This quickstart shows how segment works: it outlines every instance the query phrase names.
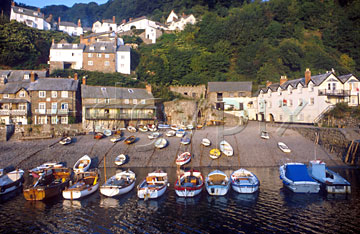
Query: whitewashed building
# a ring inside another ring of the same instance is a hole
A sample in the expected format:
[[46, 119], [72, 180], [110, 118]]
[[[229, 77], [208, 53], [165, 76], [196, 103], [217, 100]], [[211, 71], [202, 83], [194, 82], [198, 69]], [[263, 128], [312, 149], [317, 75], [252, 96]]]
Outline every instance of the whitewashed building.
[[117, 47], [116, 54], [116, 72], [118, 72], [124, 74], [130, 74], [131, 70], [131, 48], [128, 46], [121, 45]]
[[351, 105], [359, 105], [359, 79], [351, 74], [337, 77], [334, 72], [328, 72], [323, 74], [312, 76], [310, 69], [306, 69], [305, 73], [305, 77], [293, 80], [288, 80], [286, 76], [281, 76], [279, 84], [272, 84], [268, 82], [267, 87], [260, 90], [258, 97], [258, 120], [262, 120], [278, 122], [315, 123], [319, 121], [323, 116], [323, 114], [334, 107], [336, 103], [345, 102]]
[[117, 25], [115, 20], [115, 16], [114, 15], [112, 20], [108, 19], [105, 19], [101, 21], [103, 22], [97, 21], [94, 23], [93, 24], [92, 31], [95, 33], [112, 32], [117, 30]]
[[54, 43], [54, 40], [50, 49], [49, 61], [50, 67], [50, 71], [52, 71], [58, 69], [62, 70], [63, 69], [69, 69], [67, 68], [76, 69], [82, 69], [83, 65], [83, 53], [85, 46], [84, 44], [80, 44], [60, 43]]
[[28, 26], [34, 28], [36, 28], [42, 30], [49, 30], [51, 29], [51, 25], [47, 22], [46, 22], [44, 18], [44, 14], [40, 12], [40, 8], [36, 11], [25, 8], [15, 6], [15, 2], [12, 2], [10, 17], [10, 20], [15, 20], [19, 22], [24, 23]]
[[75, 23], [71, 22], [61, 21], [61, 19], [59, 16], [58, 21], [58, 30], [66, 33], [70, 35], [71, 36], [79, 36], [83, 34], [83, 29], [81, 26], [81, 22], [79, 18], [77, 26]]
[[180, 31], [184, 30], [186, 25], [189, 24], [194, 24], [196, 23], [196, 19], [193, 14], [187, 15], [186, 15], [183, 13], [181, 17], [177, 16], [175, 12], [172, 10], [168, 17], [166, 22], [168, 26], [168, 29], [173, 31], [176, 30]]

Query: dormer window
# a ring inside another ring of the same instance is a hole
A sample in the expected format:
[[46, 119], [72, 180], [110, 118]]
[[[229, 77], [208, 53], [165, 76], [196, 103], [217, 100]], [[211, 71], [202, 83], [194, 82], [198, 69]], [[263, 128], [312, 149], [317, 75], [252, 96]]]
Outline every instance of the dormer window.
[[33, 12], [33, 15], [38, 16], [38, 12]]
[[19, 12], [23, 12], [23, 9], [19, 8], [18, 10]]
[[24, 79], [27, 80], [30, 78], [29, 75], [30, 74], [24, 74]]
[[106, 47], [105, 46], [101, 46], [100, 50], [101, 48], [101, 50], [105, 50]]
[[58, 44], [57, 46], [58, 48], [62, 48], [63, 45], [62, 44]]
[[90, 46], [90, 50], [94, 50], [94, 46]]
[[133, 93], [134, 92], [133, 89], [128, 89], [129, 94], [130, 93]]
[[9, 94], [3, 94], [3, 98], [9, 98]]
[[78, 48], [78, 45], [77, 44], [73, 44], [73, 48]]

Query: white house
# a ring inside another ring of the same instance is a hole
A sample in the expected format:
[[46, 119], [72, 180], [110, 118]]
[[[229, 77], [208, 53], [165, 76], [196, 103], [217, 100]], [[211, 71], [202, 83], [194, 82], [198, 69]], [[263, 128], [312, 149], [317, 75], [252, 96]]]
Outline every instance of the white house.
[[131, 48], [128, 46], [121, 45], [117, 47], [116, 54], [116, 71], [123, 74], [130, 74], [131, 68]]
[[47, 22], [45, 21], [43, 12], [41, 14], [39, 7], [37, 11], [35, 11], [25, 8], [15, 6], [15, 2], [12, 2], [10, 18], [10, 20], [15, 20], [19, 22], [24, 23], [28, 26], [34, 28], [36, 28], [42, 30], [49, 30], [51, 29], [51, 25]]
[[50, 69], [51, 71], [57, 69], [65, 69], [69, 68], [74, 69], [82, 69], [83, 65], [83, 51], [86, 45], [82, 44], [81, 44], [59, 43], [55, 44], [54, 40], [50, 49], [49, 61], [50, 65]]
[[181, 31], [185, 29], [186, 24], [194, 24], [196, 23], [196, 19], [193, 14], [187, 15], [186, 15], [183, 13], [181, 17], [178, 17], [173, 10], [172, 10], [168, 17], [166, 22], [169, 30], [179, 30]]
[[115, 21], [115, 17], [114, 15], [112, 20], [108, 19], [105, 19], [101, 21], [103, 22], [97, 21], [94, 23], [93, 24], [92, 31], [95, 33], [112, 32], [117, 30], [117, 25]]
[[268, 82], [267, 87], [260, 90], [258, 97], [258, 120], [281, 122], [316, 123], [323, 115], [327, 111], [333, 108], [337, 102], [346, 102], [350, 105], [358, 105], [358, 95], [359, 79], [351, 74], [337, 77], [334, 72], [328, 72], [323, 74], [312, 76], [310, 69], [306, 69], [305, 73], [305, 77], [293, 80], [288, 80], [286, 76], [281, 76], [279, 84], [272, 84]]
[[172, 10], [169, 15], [166, 21], [167, 24], [169, 24], [174, 21], [178, 20], [178, 16], [177, 15], [174, 11], [175, 10]]
[[71, 36], [79, 36], [83, 34], [83, 29], [81, 26], [81, 22], [79, 18], [77, 26], [76, 24], [72, 22], [68, 22], [62, 21], [61, 20], [60, 16], [58, 19], [58, 30], [61, 31], [65, 32]]
[[159, 26], [157, 23], [157, 22], [147, 19], [147, 17], [145, 16], [140, 17], [135, 19], [130, 18], [128, 22], [122, 24], [118, 27], [118, 31], [123, 32], [129, 31], [134, 28], [137, 29], [144, 29], [144, 30], [148, 27], [158, 28]]

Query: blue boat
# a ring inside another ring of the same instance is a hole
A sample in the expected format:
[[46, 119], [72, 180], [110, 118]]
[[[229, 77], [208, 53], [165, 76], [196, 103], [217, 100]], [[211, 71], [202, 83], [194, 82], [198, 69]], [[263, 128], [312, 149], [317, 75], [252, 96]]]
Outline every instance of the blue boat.
[[166, 124], [158, 124], [158, 128], [161, 129], [165, 129], [170, 128], [170, 125]]
[[312, 160], [309, 164], [309, 173], [314, 180], [318, 181], [321, 185], [321, 189], [326, 192], [329, 193], [351, 193], [351, 184], [345, 179], [338, 174], [331, 170], [327, 168], [325, 163], [320, 160]]
[[180, 142], [182, 143], [180, 144], [186, 145], [190, 143], [191, 141], [190, 137], [184, 136], [185, 137], [182, 137]]
[[280, 179], [282, 179], [284, 185], [292, 191], [292, 192], [297, 193], [318, 193], [320, 189], [320, 184], [310, 177], [306, 165], [302, 163], [287, 163], [279, 167], [280, 177]]

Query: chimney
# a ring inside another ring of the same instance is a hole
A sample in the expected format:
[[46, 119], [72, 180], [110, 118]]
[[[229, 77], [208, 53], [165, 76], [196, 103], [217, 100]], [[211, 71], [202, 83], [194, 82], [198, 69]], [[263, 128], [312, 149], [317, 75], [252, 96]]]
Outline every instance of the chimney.
[[78, 80], [78, 74], [76, 72], [74, 75], [74, 80]]
[[78, 27], [81, 27], [81, 21], [82, 20], [78, 19]]
[[40, 8], [37, 8], [38, 13], [40, 13]]
[[81, 34], [80, 37], [80, 43], [83, 43], [83, 34]]
[[305, 75], [305, 85], [308, 85], [309, 81], [310, 83], [311, 77], [311, 72], [309, 68], [306, 68]]
[[82, 80], [82, 84], [85, 85], [86, 85], [86, 76], [83, 76]]
[[31, 82], [35, 82], [35, 73], [32, 71], [30, 75], [30, 80]]
[[129, 22], [133, 21], [132, 20], [132, 18], [129, 18]]
[[54, 43], [54, 39], [52, 39], [52, 45], [56, 44]]
[[126, 23], [126, 19], [123, 19], [122, 22], [124, 25]]
[[113, 16], [112, 21], [113, 19], [113, 23], [115, 23], [115, 16]]
[[62, 17], [58, 17], [58, 26], [60, 26], [61, 18]]
[[286, 82], [288, 81], [287, 76], [281, 76], [280, 80], [279, 84], [280, 82], [280, 86], [281, 86]]
[[146, 91], [150, 94], [152, 94], [152, 86], [150, 84], [146, 84]]
[[184, 18], [186, 16], [184, 12], [183, 11], [182, 16]]
[[15, 2], [13, 0], [11, 3], [11, 6], [15, 6]]
[[271, 81], [267, 81], [266, 83], [266, 87], [268, 87], [273, 84], [272, 83]]

